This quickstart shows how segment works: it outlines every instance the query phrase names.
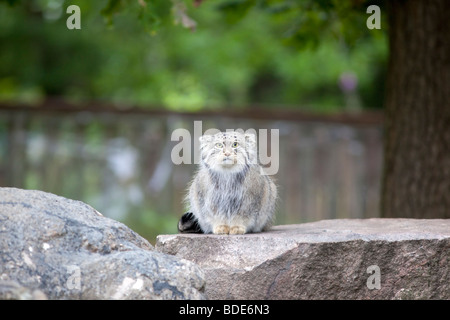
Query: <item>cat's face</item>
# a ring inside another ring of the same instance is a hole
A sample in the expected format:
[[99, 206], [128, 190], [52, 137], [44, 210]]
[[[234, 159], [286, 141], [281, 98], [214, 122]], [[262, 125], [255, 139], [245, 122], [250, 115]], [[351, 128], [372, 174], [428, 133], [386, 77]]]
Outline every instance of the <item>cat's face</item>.
[[200, 138], [200, 148], [202, 161], [212, 169], [218, 171], [240, 171], [247, 164], [256, 164], [256, 142], [255, 135], [247, 133], [243, 134], [239, 132], [221, 132], [214, 135], [205, 135]]

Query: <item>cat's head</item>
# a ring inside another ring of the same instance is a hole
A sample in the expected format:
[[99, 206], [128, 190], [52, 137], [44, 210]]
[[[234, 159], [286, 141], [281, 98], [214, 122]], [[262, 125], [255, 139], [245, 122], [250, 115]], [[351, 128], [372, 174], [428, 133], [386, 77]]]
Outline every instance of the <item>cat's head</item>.
[[201, 161], [213, 170], [220, 171], [237, 172], [241, 170], [247, 165], [257, 164], [257, 155], [256, 138], [254, 134], [250, 133], [241, 133], [237, 131], [231, 132], [222, 132], [212, 135], [205, 135], [200, 137], [200, 149]]

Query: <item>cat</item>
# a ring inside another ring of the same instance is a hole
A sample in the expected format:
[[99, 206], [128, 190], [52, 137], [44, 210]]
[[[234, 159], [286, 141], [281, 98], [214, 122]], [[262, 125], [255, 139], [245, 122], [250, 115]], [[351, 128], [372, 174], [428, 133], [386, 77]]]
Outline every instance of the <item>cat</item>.
[[198, 170], [189, 186], [185, 201], [190, 210], [182, 216], [178, 224], [178, 230], [182, 233], [243, 234], [253, 232], [267, 231], [273, 223], [277, 191], [276, 185], [268, 175], [264, 175], [261, 167], [258, 163], [256, 140], [255, 134], [234, 132], [221, 132], [214, 135], [205, 135], [200, 137], [200, 164]]

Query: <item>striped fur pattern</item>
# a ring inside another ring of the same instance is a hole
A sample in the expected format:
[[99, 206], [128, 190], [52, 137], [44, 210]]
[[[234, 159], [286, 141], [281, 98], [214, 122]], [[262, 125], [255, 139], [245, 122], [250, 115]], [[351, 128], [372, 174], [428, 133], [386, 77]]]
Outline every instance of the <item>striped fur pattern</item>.
[[[189, 210], [202, 232], [218, 234], [242, 234], [250, 232], [260, 232], [268, 229], [272, 225], [277, 193], [276, 187], [269, 176], [261, 174], [261, 168], [257, 161], [257, 155], [256, 138], [254, 134], [235, 132], [223, 132], [213, 135], [205, 135], [200, 138], [200, 146], [201, 160], [199, 169], [190, 185], [186, 200]], [[183, 226], [180, 219], [179, 230], [183, 233]]]

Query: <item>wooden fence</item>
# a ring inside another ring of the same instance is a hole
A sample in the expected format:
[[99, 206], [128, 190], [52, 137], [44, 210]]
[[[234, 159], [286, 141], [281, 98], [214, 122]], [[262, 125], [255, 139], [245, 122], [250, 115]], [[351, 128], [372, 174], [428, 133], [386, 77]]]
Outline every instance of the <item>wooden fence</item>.
[[186, 187], [197, 167], [193, 164], [174, 165], [171, 160], [172, 149], [178, 142], [171, 141], [171, 134], [175, 129], [184, 128], [193, 133], [195, 121], [202, 121], [202, 132], [210, 128], [227, 129], [279, 129], [279, 170], [275, 177], [279, 187], [280, 199], [277, 209], [277, 224], [294, 223], [337, 218], [366, 218], [379, 216], [380, 181], [382, 166], [382, 116], [378, 113], [328, 116], [322, 115], [310, 115], [284, 111], [206, 112], [193, 114], [135, 109], [120, 110], [104, 105], [73, 106], [58, 102], [48, 102], [37, 107], [0, 105], [0, 186], [10, 186], [29, 189], [37, 189], [86, 202], [107, 216], [124, 222], [148, 238], [153, 238], [157, 233], [176, 232], [176, 220], [184, 211], [182, 200]]

